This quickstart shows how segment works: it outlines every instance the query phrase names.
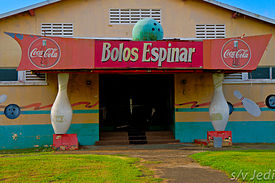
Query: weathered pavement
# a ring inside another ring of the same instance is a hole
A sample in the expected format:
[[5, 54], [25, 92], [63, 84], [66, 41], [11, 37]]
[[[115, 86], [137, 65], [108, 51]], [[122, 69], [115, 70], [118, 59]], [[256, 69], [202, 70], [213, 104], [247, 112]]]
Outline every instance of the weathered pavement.
[[201, 152], [207, 150], [216, 150], [214, 149], [210, 149], [191, 144], [164, 144], [162, 145], [140, 145], [118, 146], [93, 146], [85, 147], [88, 149], [83, 149], [79, 151], [61, 152], [56, 152], [59, 153], [96, 154], [105, 155], [115, 155], [120, 154], [126, 155], [132, 157], [137, 157], [150, 162], [145, 164], [147, 167], [154, 171], [157, 177], [164, 178], [164, 182], [179, 183], [230, 183], [234, 182], [223, 172], [206, 167], [201, 166], [192, 159], [187, 156], [194, 153]]

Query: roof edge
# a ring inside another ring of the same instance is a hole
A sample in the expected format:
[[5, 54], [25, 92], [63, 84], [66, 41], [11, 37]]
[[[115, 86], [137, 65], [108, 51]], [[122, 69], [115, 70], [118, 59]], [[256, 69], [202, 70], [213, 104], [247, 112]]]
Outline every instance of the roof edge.
[[221, 2], [219, 2], [215, 0], [202, 0], [205, 2], [221, 7], [225, 9], [226, 9], [246, 15], [253, 18], [275, 25], [275, 20], [271, 18], [266, 17], [258, 14], [254, 13], [238, 8], [234, 6], [229, 5]]
[[48, 0], [38, 3], [28, 6], [14, 10], [6, 13], [0, 14], [0, 19], [8, 17], [14, 15], [27, 11], [33, 9], [48, 5], [54, 3], [61, 1], [62, 0]]

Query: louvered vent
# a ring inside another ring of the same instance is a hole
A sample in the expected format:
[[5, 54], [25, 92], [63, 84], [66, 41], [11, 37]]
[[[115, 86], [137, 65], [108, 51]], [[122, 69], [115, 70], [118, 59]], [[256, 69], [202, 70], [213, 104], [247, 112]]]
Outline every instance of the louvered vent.
[[72, 37], [73, 35], [73, 24], [71, 23], [45, 23], [41, 24], [41, 35], [48, 36], [53, 36], [68, 37]]
[[197, 38], [206, 39], [223, 38], [227, 37], [226, 36], [225, 31], [225, 25], [208, 25], [204, 24], [204, 25], [199, 24], [201, 25], [196, 25], [196, 36]]
[[134, 24], [138, 22], [140, 20], [146, 18], [152, 18], [161, 23], [161, 10], [159, 9], [110, 9], [109, 12], [109, 23], [112, 24]]
[[242, 72], [244, 73], [239, 73], [225, 74], [224, 77], [224, 82], [235, 82], [248, 80], [248, 73], [246, 72]]
[[235, 79], [240, 79], [241, 81], [242, 77], [242, 73], [235, 73], [233, 74], [225, 74], [224, 79], [230, 80]]
[[46, 82], [46, 74], [44, 73], [33, 73], [30, 71], [25, 71], [25, 82]]

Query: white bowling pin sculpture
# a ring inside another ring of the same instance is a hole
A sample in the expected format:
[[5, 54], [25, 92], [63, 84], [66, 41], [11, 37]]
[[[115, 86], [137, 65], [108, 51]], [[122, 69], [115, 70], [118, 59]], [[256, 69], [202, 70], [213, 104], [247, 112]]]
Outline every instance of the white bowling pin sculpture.
[[258, 105], [253, 101], [247, 98], [244, 98], [241, 93], [237, 90], [235, 91], [234, 92], [234, 96], [242, 101], [243, 106], [248, 113], [256, 117], [260, 116], [261, 115], [261, 111]]
[[223, 93], [222, 86], [224, 75], [223, 73], [214, 73], [213, 76], [214, 91], [214, 95], [211, 102], [209, 109], [210, 119], [215, 130], [218, 131], [224, 131], [226, 127], [228, 121], [229, 115], [229, 108], [226, 100]]
[[69, 78], [69, 74], [67, 73], [59, 73], [58, 76], [58, 85], [59, 87], [57, 96], [51, 109], [51, 121], [55, 134], [65, 134], [69, 128], [71, 124], [72, 118], [72, 108], [67, 95], [67, 86]]
[[1, 95], [0, 98], [0, 104], [5, 102], [7, 98], [7, 95]]

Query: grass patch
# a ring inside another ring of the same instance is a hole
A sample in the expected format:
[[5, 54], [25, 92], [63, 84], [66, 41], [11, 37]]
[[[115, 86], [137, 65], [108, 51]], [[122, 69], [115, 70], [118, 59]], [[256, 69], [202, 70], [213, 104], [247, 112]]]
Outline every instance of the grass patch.
[[38, 148], [34, 148], [18, 149], [4, 150], [0, 150], [0, 155], [3, 154], [15, 154], [30, 153], [45, 152], [53, 152], [54, 150], [50, 147], [36, 147]]
[[55, 154], [52, 152], [34, 152], [30, 150], [26, 152], [14, 153], [0, 153], [0, 181], [9, 182], [83, 182], [117, 182], [121, 183], [126, 182], [159, 182], [162, 180], [153, 177], [153, 173], [140, 164], [140, 159], [135, 158], [104, 155], [78, 154]]
[[232, 146], [232, 148], [242, 148], [239, 146]]
[[203, 152], [194, 154], [189, 156], [199, 162], [200, 164], [205, 166], [209, 166], [216, 169], [225, 171], [231, 179], [237, 178], [239, 181], [252, 182], [256, 182], [275, 183], [275, 150], [243, 150], [241, 151], [219, 151]]

